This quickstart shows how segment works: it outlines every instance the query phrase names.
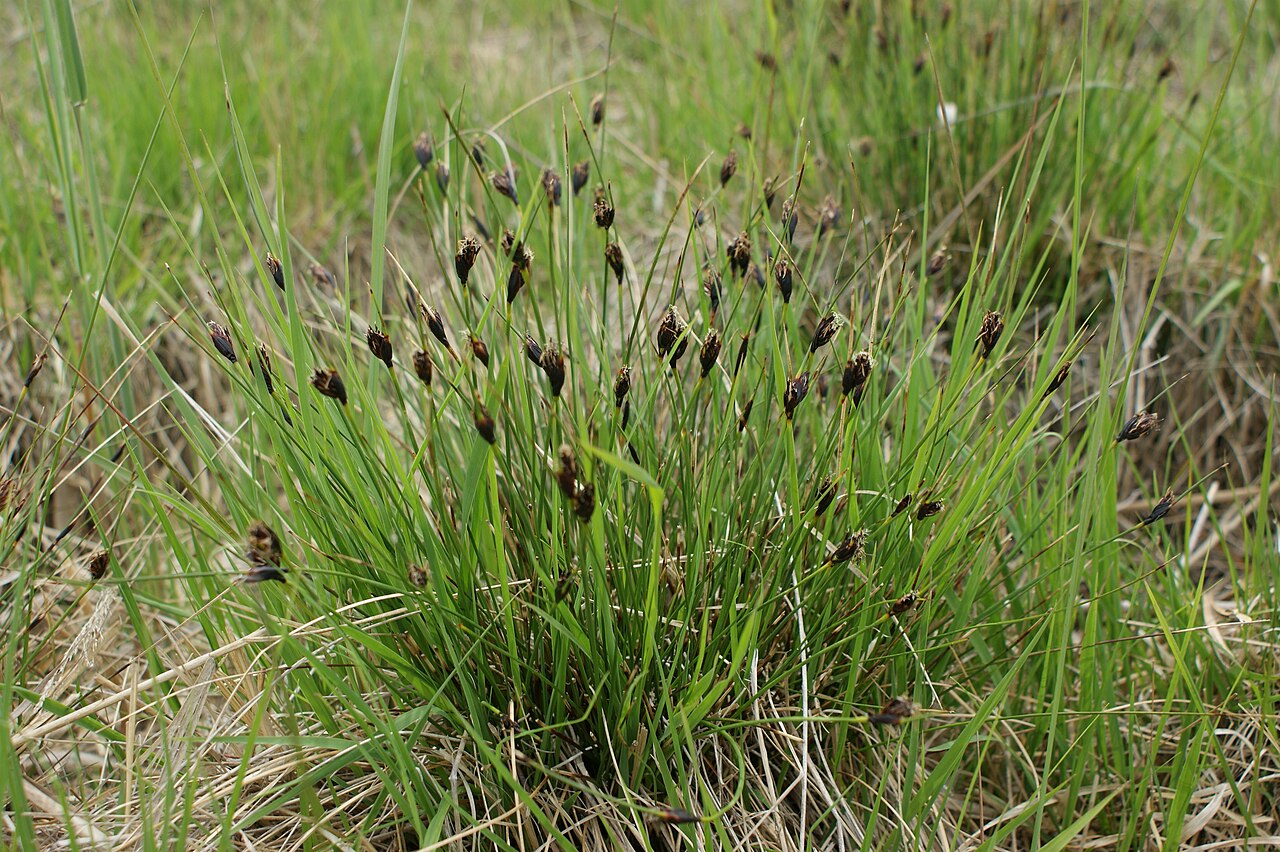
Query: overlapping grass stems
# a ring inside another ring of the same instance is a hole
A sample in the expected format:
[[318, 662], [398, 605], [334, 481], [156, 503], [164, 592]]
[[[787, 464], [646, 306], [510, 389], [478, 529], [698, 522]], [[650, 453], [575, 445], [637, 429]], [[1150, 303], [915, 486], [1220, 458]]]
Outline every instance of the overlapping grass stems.
[[[911, 62], [870, 62], [919, 36], [920, 18], [894, 14], [865, 40], [843, 38], [849, 18], [809, 11], [796, 28], [803, 74], [778, 73], [778, 56], [758, 57], [750, 139], [696, 123], [672, 144], [732, 138], [734, 166], [723, 152], [689, 172], [688, 190], [654, 216], [650, 180], [618, 165], [608, 103], [552, 98], [521, 115], [548, 135], [495, 132], [461, 105], [430, 121], [431, 158], [396, 121], [406, 22], [377, 156], [371, 273], [324, 267], [290, 215], [302, 182], [286, 179], [306, 144], [280, 149], [264, 191], [259, 148], [238, 117], [245, 91], [229, 89], [226, 158], [195, 145], [147, 47], [173, 136], [170, 163], [184, 162], [199, 209], [227, 214], [199, 243], [167, 208], [169, 275], [155, 287], [182, 306], [176, 325], [226, 381], [217, 411], [194, 400], [131, 313], [101, 308], [131, 205], [110, 230], [90, 163], [74, 85], [53, 78], [48, 101], [65, 202], [88, 215], [66, 217], [80, 329], [105, 328], [111, 345], [79, 349], [77, 370], [112, 399], [113, 437], [86, 452], [124, 486], [89, 512], [123, 541], [89, 562], [90, 576], [118, 590], [153, 677], [167, 672], [143, 609], [199, 624], [210, 647], [253, 649], [224, 696], [243, 724], [209, 723], [235, 769], [200, 787], [200, 764], [171, 761], [130, 781], [162, 845], [204, 831], [225, 841], [286, 816], [362, 838], [398, 822], [422, 844], [470, 829], [484, 842], [516, 847], [525, 824], [573, 849], [584, 830], [573, 807], [609, 805], [593, 829], [619, 842], [648, 839], [646, 826], [702, 816], [677, 830], [710, 846], [734, 846], [743, 814], [786, 808], [785, 824], [821, 843], [862, 830], [867, 845], [928, 844], [944, 808], [964, 819], [997, 796], [1021, 808], [989, 831], [1060, 844], [1087, 827], [1140, 842], [1153, 789], [1176, 791], [1161, 813], [1173, 838], [1203, 772], [1234, 777], [1215, 730], [1217, 707], [1241, 696], [1266, 704], [1263, 671], [1218, 657], [1198, 628], [1197, 577], [1168, 568], [1182, 537], [1117, 521], [1132, 362], [1120, 314], [1079, 305], [1087, 216], [1163, 240], [1185, 212], [1184, 173], [1167, 188], [1138, 167], [1160, 121], [1069, 96], [996, 113], [989, 121], [904, 134], [938, 87]], [[844, 90], [814, 69], [878, 66], [882, 98], [860, 117], [873, 145], [856, 182], [814, 153], [844, 150], [851, 112], [832, 103]], [[141, 354], [163, 380], [196, 478], [135, 425], [148, 406], [115, 371]], [[1003, 73], [975, 74], [959, 100], [969, 116], [998, 84], [1016, 101], [1022, 49], [968, 22], [929, 62], [982, 44]], [[1145, 611], [1173, 661], [1167, 682], [1124, 624], [1127, 606]], [[1179, 727], [1177, 755], [1151, 762], [1138, 720], [1154, 697], [1155, 729]], [[161, 738], [191, 739], [176, 720], [190, 693], [158, 684], [148, 696], [176, 713], [157, 722]], [[920, 229], [881, 227], [850, 207], [898, 208], [921, 200]], [[1169, 472], [1150, 482], [1151, 514], [1183, 515], [1158, 495], [1193, 491], [1197, 479]], [[77, 52], [57, 3], [45, 3], [50, 57]], [[948, 260], [928, 217], [947, 210], [968, 251]], [[418, 224], [435, 263], [400, 242], [389, 223]], [[1006, 190], [963, 193], [997, 159]], [[1228, 784], [1238, 813], [1267, 810], [1249, 787]], [[288, 766], [262, 781], [259, 754], [289, 748]], [[67, 405], [52, 465], [83, 425]], [[773, 92], [780, 112], [807, 122], [779, 148]], [[1132, 196], [1178, 200], [1168, 211], [1133, 214]], [[340, 807], [369, 775], [381, 781], [350, 815]], [[152, 509], [160, 530], [125, 521], [122, 505]], [[454, 252], [470, 238], [479, 249], [462, 284]], [[5, 672], [28, 669], [28, 647], [8, 642]], [[1041, 17], [1010, 24], [1047, 41], [1056, 25]], [[725, 97], [740, 80], [709, 75], [705, 97]], [[726, 56], [713, 28], [691, 28], [712, 56]], [[109, 727], [92, 727], [122, 761], [128, 747]], [[1070, 239], [1043, 239], [1066, 208]], [[6, 517], [6, 534], [30, 521], [30, 507]], [[222, 825], [197, 824], [214, 796]], [[16, 768], [0, 789], [23, 800]], [[1089, 186], [1123, 186], [1084, 205]], [[149, 482], [158, 456], [172, 477]], [[1121, 42], [1139, 24], [1115, 18]], [[22, 692], [5, 676], [5, 707]], [[47, 247], [21, 252], [33, 269]]]

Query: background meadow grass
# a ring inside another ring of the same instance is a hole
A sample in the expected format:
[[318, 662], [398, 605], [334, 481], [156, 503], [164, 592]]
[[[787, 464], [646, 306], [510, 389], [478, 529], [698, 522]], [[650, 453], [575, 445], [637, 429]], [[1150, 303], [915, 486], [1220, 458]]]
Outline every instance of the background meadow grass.
[[[1280, 361], [1276, 245], [1280, 5], [1079, 3], [497, 4], [225, 3], [209, 7], [44, 0], [0, 11], [5, 156], [0, 157], [0, 259], [4, 662], [0, 825], [15, 848], [724, 848], [1208, 848], [1277, 842], [1275, 365]], [[277, 560], [245, 540], [258, 520], [278, 536], [287, 583], [242, 581]], [[654, 347], [669, 305], [688, 326], [678, 363]], [[567, 359], [562, 393], [533, 362], [528, 340]], [[515, 258], [503, 230], [534, 253], [522, 291], [507, 299]], [[1124, 423], [1144, 409], [1161, 416], [1159, 431], [1118, 443]], [[864, 386], [844, 393], [846, 365], [864, 351], [874, 364]], [[337, 370], [347, 402], [317, 394], [312, 370]], [[482, 246], [464, 286], [453, 257], [465, 236]], [[901, 725], [872, 720], [899, 695], [915, 706]], [[514, 166], [518, 204], [494, 190], [490, 174]], [[371, 326], [389, 335], [390, 370], [365, 345]], [[745, 233], [752, 268], [736, 274], [727, 253]], [[1005, 326], [984, 357], [981, 326], [993, 310]], [[227, 326], [234, 363], [214, 348], [209, 321]], [[774, 280], [780, 257], [794, 270], [789, 302]], [[435, 158], [421, 169], [412, 142], [427, 131]], [[594, 221], [597, 192], [617, 216], [606, 230]], [[823, 316], [840, 321], [832, 341], [812, 345]], [[586, 160], [591, 178], [575, 195], [570, 167]], [[558, 207], [541, 185], [544, 169], [562, 181]], [[620, 282], [604, 254], [611, 242], [623, 258]], [[809, 391], [786, 412], [801, 375]]]

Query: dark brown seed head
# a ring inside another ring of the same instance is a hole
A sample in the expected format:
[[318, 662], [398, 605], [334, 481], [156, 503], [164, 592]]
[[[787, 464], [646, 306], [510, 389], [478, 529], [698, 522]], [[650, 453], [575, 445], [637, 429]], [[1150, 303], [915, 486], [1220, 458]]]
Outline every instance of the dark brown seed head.
[[506, 296], [508, 304], [512, 304], [526, 283], [526, 271], [518, 264], [513, 263], [509, 271]]
[[540, 358], [540, 366], [549, 381], [552, 397], [559, 397], [566, 379], [565, 359], [558, 345], [550, 341], [543, 349]]
[[763, 182], [762, 189], [762, 194], [767, 208], [772, 208], [776, 197], [776, 191], [777, 177], [769, 177]]
[[474, 426], [482, 438], [491, 445], [496, 444], [496, 423], [484, 405], [477, 399], [473, 415]]
[[750, 238], [746, 231], [742, 231], [729, 245], [727, 249], [727, 255], [730, 262], [731, 269], [736, 276], [744, 275], [751, 261], [751, 250], [752, 246]]
[[898, 501], [890, 517], [895, 517], [900, 514], [908, 508], [912, 500], [913, 496], [910, 492]]
[[623, 283], [624, 269], [624, 264], [623, 255], [620, 246], [615, 242], [610, 242], [605, 246], [604, 256], [609, 267], [613, 272], [619, 285]]
[[308, 269], [314, 283], [331, 290], [336, 288], [336, 279], [332, 272], [322, 265], [315, 262], [309, 264]]
[[591, 520], [595, 507], [595, 491], [593, 483], [585, 483], [579, 488], [574, 501], [574, 512], [580, 520], [587, 523]]
[[1174, 74], [1176, 70], [1176, 66], [1171, 58], [1166, 58], [1159, 70], [1157, 76], [1157, 81], [1162, 82]]
[[842, 394], [847, 395], [861, 388], [868, 380], [872, 371], [873, 363], [870, 353], [862, 350], [846, 363], [842, 375]]
[[912, 591], [893, 602], [890, 607], [890, 613], [895, 616], [900, 615], [913, 609], [919, 601], [919, 596], [916, 592]]
[[371, 326], [366, 331], [366, 341], [370, 352], [388, 368], [392, 370], [393, 358], [393, 348], [388, 335], [382, 329]]
[[819, 485], [816, 496], [815, 516], [819, 517], [823, 515], [829, 507], [836, 495], [836, 487], [831, 477], [828, 475], [824, 477]]
[[668, 825], [676, 825], [691, 824], [701, 822], [701, 817], [689, 810], [682, 808], [670, 806], [662, 806], [657, 810], [656, 817], [657, 822]]
[[711, 305], [713, 313], [719, 310], [721, 298], [721, 289], [722, 277], [718, 269], [709, 266], [704, 272], [703, 277], [703, 288]]
[[265, 259], [265, 266], [267, 270], [276, 284], [281, 290], [285, 290], [284, 274], [283, 267], [279, 259], [272, 252], [267, 252]]
[[750, 335], [747, 331], [740, 335], [740, 342], [735, 361], [734, 372], [734, 376], [736, 377], [746, 360], [749, 352]]
[[798, 215], [795, 209], [795, 197], [791, 196], [783, 202], [781, 221], [782, 228], [788, 242], [793, 241], [798, 222]]
[[1145, 526], [1153, 524], [1161, 520], [1167, 515], [1177, 501], [1174, 494], [1170, 489], [1155, 505], [1147, 516], [1140, 521], [1141, 525]]
[[470, 157], [477, 167], [484, 169], [486, 161], [486, 140], [482, 137], [476, 139], [472, 146], [470, 153]]
[[1067, 360], [1054, 376], [1045, 392], [1046, 397], [1057, 391], [1067, 379], [1070, 373], [1072, 361]]
[[251, 565], [244, 573], [242, 581], [247, 584], [255, 584], [270, 581], [286, 582], [287, 568], [273, 565]]
[[753, 405], [754, 398], [752, 398], [747, 401], [743, 407], [739, 418], [738, 427], [738, 431], [740, 432], [744, 431], [749, 422], [749, 418]]
[[728, 154], [723, 162], [719, 173], [721, 186], [724, 187], [732, 178], [736, 173], [738, 165], [738, 156], [735, 150], [731, 150]]
[[[237, 358], [229, 330], [224, 326], [211, 320], [207, 325], [213, 345], [219, 354], [232, 364], [237, 363]], [[33, 367], [33, 371], [38, 372], [38, 368]], [[29, 387], [30, 380], [26, 383]]]
[[602, 124], [605, 116], [605, 102], [603, 93], [597, 93], [592, 99], [590, 103], [590, 117], [593, 126], [598, 126]]
[[784, 303], [789, 303], [793, 290], [793, 275], [792, 270], [788, 262], [784, 259], [780, 259], [775, 263], [774, 270], [774, 275], [779, 291]]
[[932, 254], [926, 265], [926, 275], [931, 276], [936, 275], [944, 269], [950, 257], [950, 253], [945, 248], [941, 248]]
[[577, 482], [578, 470], [575, 456], [572, 449], [567, 445], [563, 445], [559, 448], [558, 455], [560, 463], [556, 473], [557, 482], [563, 495], [570, 501], [574, 500], [577, 494]]
[[503, 232], [500, 242], [500, 246], [504, 254], [511, 257], [516, 246], [516, 241], [514, 232], [507, 227]]
[[428, 569], [425, 564], [411, 564], [407, 570], [407, 578], [410, 584], [416, 588], [423, 588], [427, 585], [429, 578]]
[[1117, 442], [1136, 440], [1159, 428], [1160, 420], [1158, 416], [1150, 412], [1142, 411], [1132, 417], [1124, 426], [1117, 437]]
[[744, 122], [740, 122], [735, 129], [736, 134], [743, 139], [749, 141], [753, 138], [753, 132], [751, 126]]
[[421, 168], [425, 170], [434, 159], [434, 145], [430, 134], [424, 131], [416, 139], [413, 145], [414, 154]]
[[247, 532], [245, 557], [251, 566], [279, 566], [282, 560], [282, 549], [278, 536], [266, 523], [260, 520], [255, 520], [250, 525]]
[[549, 168], [543, 170], [541, 178], [542, 185], [551, 206], [559, 206], [561, 202], [562, 189], [561, 186], [561, 178], [557, 172]]
[[[38, 376], [47, 360], [47, 354], [43, 352], [37, 354], [24, 380], [23, 387], [28, 389], [32, 385]], [[234, 363], [235, 359], [234, 352], [228, 358]], [[218, 344], [215, 339], [215, 346]], [[221, 353], [221, 348], [218, 349]]]
[[316, 367], [310, 378], [310, 382], [317, 392], [326, 397], [337, 400], [344, 406], [348, 404], [348, 399], [345, 387], [337, 371], [332, 369], [327, 370]]
[[436, 310], [424, 302], [421, 309], [429, 329], [434, 337], [447, 349], [451, 348], [441, 315]]
[[613, 225], [615, 217], [615, 210], [608, 202], [605, 197], [602, 195], [595, 199], [593, 208], [595, 224], [599, 227], [606, 230]]
[[749, 264], [745, 274], [746, 279], [755, 283], [759, 288], [763, 289], [765, 285], [765, 276], [759, 265], [753, 261]]
[[822, 317], [815, 329], [810, 348], [810, 353], [816, 353], [818, 349], [827, 344], [832, 340], [844, 322], [841, 316], [833, 312]]
[[446, 163], [442, 160], [437, 162], [435, 173], [435, 178], [437, 186], [442, 194], [447, 193], [450, 179], [450, 172]]
[[110, 557], [111, 555], [109, 550], [104, 550], [96, 553], [91, 557], [87, 565], [87, 569], [90, 576], [93, 581], [100, 581], [107, 575], [110, 565]]
[[999, 312], [989, 311], [984, 316], [981, 325], [977, 345], [983, 358], [988, 358], [999, 340], [1004, 329], [1004, 322]]
[[827, 196], [824, 201], [819, 211], [820, 220], [819, 225], [819, 238], [835, 230], [840, 226], [842, 217], [842, 209], [833, 196]]
[[535, 365], [540, 367], [543, 350], [541, 344], [529, 334], [525, 333], [525, 353], [529, 360]]
[[865, 544], [867, 536], [867, 530], [858, 530], [848, 536], [837, 545], [830, 558], [831, 564], [841, 564], [852, 561], [859, 561], [865, 556]]
[[776, 72], [778, 68], [776, 57], [772, 53], [762, 50], [757, 50], [755, 54], [755, 58], [758, 64], [765, 70], [771, 72]]
[[868, 721], [873, 724], [885, 726], [895, 726], [908, 719], [917, 712], [914, 706], [907, 698], [899, 697], [891, 700], [885, 704], [879, 712], [868, 716]]
[[490, 355], [487, 345], [480, 339], [469, 334], [469, 342], [473, 357], [483, 365], [487, 369], [490, 365]]
[[695, 227], [700, 228], [705, 224], [710, 214], [706, 208], [700, 205], [694, 210], [693, 221]]
[[793, 419], [795, 410], [808, 393], [810, 382], [809, 372], [803, 372], [787, 381], [783, 396], [784, 411], [788, 420]]
[[631, 370], [629, 366], [625, 365], [618, 370], [615, 380], [614, 387], [615, 407], [620, 408], [628, 394], [631, 388]]
[[916, 512], [916, 520], [921, 521], [938, 514], [943, 510], [945, 504], [941, 501], [925, 501], [920, 504]]
[[257, 350], [258, 364], [263, 381], [269, 395], [274, 395], [274, 385], [271, 360], [269, 352], [265, 344], [259, 344]]
[[466, 237], [459, 240], [455, 258], [455, 271], [460, 282], [465, 285], [468, 283], [469, 275], [475, 263], [481, 248], [479, 241], [473, 237]]
[[583, 160], [574, 164], [571, 171], [571, 185], [574, 196], [577, 196], [585, 186], [589, 179], [590, 171], [590, 164], [589, 160]]
[[701, 377], [706, 379], [717, 362], [722, 346], [722, 342], [719, 332], [713, 328], [707, 334], [702, 345], [700, 355]]
[[514, 167], [509, 167], [502, 170], [496, 171], [490, 176], [490, 181], [495, 191], [511, 200], [518, 206], [519, 202]]
[[427, 350], [416, 350], [413, 354], [412, 358], [414, 370], [419, 379], [425, 386], [430, 387], [433, 376], [433, 365]]
[[659, 355], [665, 357], [673, 350], [686, 331], [687, 325], [681, 317], [674, 306], [670, 306], [663, 316], [658, 329], [656, 340]]

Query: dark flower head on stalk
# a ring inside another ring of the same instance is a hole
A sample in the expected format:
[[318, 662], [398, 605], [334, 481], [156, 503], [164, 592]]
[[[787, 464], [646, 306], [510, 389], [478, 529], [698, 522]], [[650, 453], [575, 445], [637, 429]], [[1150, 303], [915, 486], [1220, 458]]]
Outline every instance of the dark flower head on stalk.
[[[213, 345], [219, 354], [229, 362], [234, 364], [238, 361], [229, 329], [214, 321], [209, 321], [207, 325]], [[29, 386], [30, 382], [25, 383]]]
[[477, 398], [473, 415], [473, 420], [477, 433], [490, 445], [496, 444], [496, 423], [481, 401]]
[[738, 164], [738, 156], [736, 150], [730, 150], [722, 164], [720, 171], [720, 183], [723, 188], [730, 181], [737, 172]]
[[842, 394], [846, 396], [862, 388], [870, 377], [874, 364], [869, 352], [864, 350], [857, 353], [853, 358], [846, 362], [842, 375]]
[[525, 348], [525, 353], [528, 359], [535, 365], [540, 367], [543, 349], [540, 343], [527, 332], [524, 336]]
[[784, 411], [788, 420], [793, 419], [795, 411], [807, 395], [810, 387], [810, 377], [808, 371], [801, 373], [787, 381], [783, 396]]
[[603, 123], [605, 116], [605, 101], [603, 93], [597, 93], [592, 99], [589, 106], [590, 117], [592, 125], [598, 127]]
[[562, 192], [561, 185], [561, 179], [558, 173], [550, 168], [546, 168], [542, 173], [541, 183], [546, 194], [550, 205], [556, 207], [560, 205]]
[[[687, 329], [687, 325], [674, 306], [669, 306], [660, 322], [656, 338], [657, 349], [660, 356], [665, 357], [669, 354], [681, 339]], [[678, 358], [679, 354], [674, 355]]]
[[722, 342], [719, 332], [713, 328], [708, 331], [701, 348], [700, 355], [701, 378], [706, 379], [717, 362], [722, 346]]
[[271, 360], [269, 352], [265, 344], [259, 344], [257, 351], [258, 364], [262, 379], [269, 395], [274, 395], [274, 385]]
[[620, 246], [615, 242], [611, 242], [606, 245], [604, 253], [607, 264], [614, 274], [619, 285], [623, 284], [624, 270], [624, 261], [622, 252]]
[[442, 160], [436, 162], [435, 178], [437, 186], [442, 194], [447, 193], [450, 180], [450, 172], [446, 163]]
[[913, 704], [907, 698], [899, 697], [891, 700], [884, 705], [879, 712], [868, 716], [868, 721], [873, 724], [883, 726], [895, 726], [910, 718], [917, 712]]
[[415, 373], [419, 379], [425, 386], [430, 387], [433, 377], [433, 366], [428, 352], [424, 350], [417, 350], [413, 353], [412, 360]]
[[473, 335], [469, 335], [469, 342], [473, 357], [483, 365], [487, 369], [490, 365], [490, 356], [488, 347], [481, 339]]
[[424, 170], [430, 165], [434, 158], [434, 143], [429, 133], [424, 131], [416, 139], [413, 145], [414, 154], [421, 168]]
[[819, 322], [815, 330], [810, 347], [810, 352], [815, 353], [823, 346], [830, 342], [843, 324], [843, 319], [837, 314], [833, 312], [824, 316]]
[[726, 251], [730, 264], [731, 269], [736, 277], [741, 277], [745, 274], [751, 262], [751, 252], [752, 246], [750, 238], [744, 229], [729, 245]]
[[1135, 415], [1126, 422], [1117, 437], [1117, 442], [1133, 441], [1143, 437], [1160, 427], [1160, 418], [1152, 412], [1142, 411]]
[[345, 386], [336, 370], [315, 368], [310, 378], [310, 382], [314, 389], [323, 396], [336, 400], [345, 406], [349, 402]]
[[785, 259], [779, 258], [775, 264], [774, 269], [774, 275], [779, 291], [784, 303], [789, 303], [793, 292], [793, 273], [790, 265]]
[[543, 349], [540, 356], [539, 365], [547, 377], [553, 397], [559, 397], [566, 379], [565, 358], [558, 345], [550, 341]]
[[713, 312], [718, 311], [720, 306], [722, 277], [719, 271], [715, 268], [709, 266], [705, 271], [703, 275], [703, 288], [707, 295]]
[[455, 271], [460, 282], [465, 286], [468, 282], [470, 273], [475, 263], [481, 248], [479, 241], [473, 237], [466, 237], [459, 240], [455, 258]]
[[631, 388], [631, 368], [625, 365], [618, 370], [615, 380], [614, 388], [615, 408], [621, 408]]
[[571, 186], [573, 194], [577, 196], [587, 183], [590, 175], [590, 162], [587, 160], [583, 160], [574, 164], [571, 170]]
[[998, 342], [1004, 329], [1004, 322], [999, 312], [989, 311], [983, 317], [976, 345], [980, 352], [982, 358], [988, 358]]
[[275, 283], [281, 290], [285, 290], [284, 270], [280, 261], [272, 252], [267, 252], [264, 263], [267, 270]]
[[390, 370], [393, 364], [393, 348], [388, 335], [381, 329], [373, 326], [369, 326], [366, 333], [366, 342], [370, 352]]
[[519, 201], [514, 166], [492, 173], [490, 180], [494, 190], [502, 196], [509, 198], [514, 204], [519, 205]]
[[451, 350], [451, 348], [441, 315], [430, 305], [423, 303], [421, 309], [423, 315], [432, 334], [438, 341], [443, 346], [447, 349]]
[[615, 210], [608, 202], [604, 195], [602, 194], [595, 199], [593, 207], [593, 212], [595, 224], [600, 228], [606, 230], [613, 226], [615, 218]]

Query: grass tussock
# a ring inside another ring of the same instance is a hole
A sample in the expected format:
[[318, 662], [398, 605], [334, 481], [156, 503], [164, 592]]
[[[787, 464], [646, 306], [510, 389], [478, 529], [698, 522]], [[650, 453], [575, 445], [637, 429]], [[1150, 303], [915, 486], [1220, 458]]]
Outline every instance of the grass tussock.
[[[5, 838], [20, 848], [446, 848], [556, 849], [1144, 848], [1266, 842], [1277, 834], [1276, 669], [1275, 280], [1259, 247], [1275, 234], [1270, 197], [1245, 191], [1278, 177], [1252, 157], [1265, 134], [1236, 68], [1265, 76], [1274, 23], [1224, 13], [1203, 27], [1174, 8], [1034, 6], [814, 3], [725, 17], [661, 4], [648, 16], [580, 10], [496, 24], [459, 14], [448, 44], [419, 39], [441, 11], [409, 8], [402, 22], [320, 9], [288, 62], [266, 49], [252, 86], [201, 28], [160, 11], [84, 9], [48, 0], [11, 28], [32, 49], [31, 74], [4, 69], [32, 102], [6, 108], [10, 170], [38, 173], [0, 207], [0, 414], [0, 608], [6, 623], [0, 735]], [[548, 69], [513, 48], [528, 40], [556, 45]], [[202, 23], [231, 39], [246, 9], [230, 3], [228, 19]], [[134, 64], [114, 91], [97, 85], [129, 52]], [[466, 73], [440, 80], [452, 51], [467, 49]], [[284, 117], [272, 100], [297, 91], [297, 113]], [[342, 74], [349, 96], [322, 94]], [[85, 44], [88, 23], [111, 35]]]

